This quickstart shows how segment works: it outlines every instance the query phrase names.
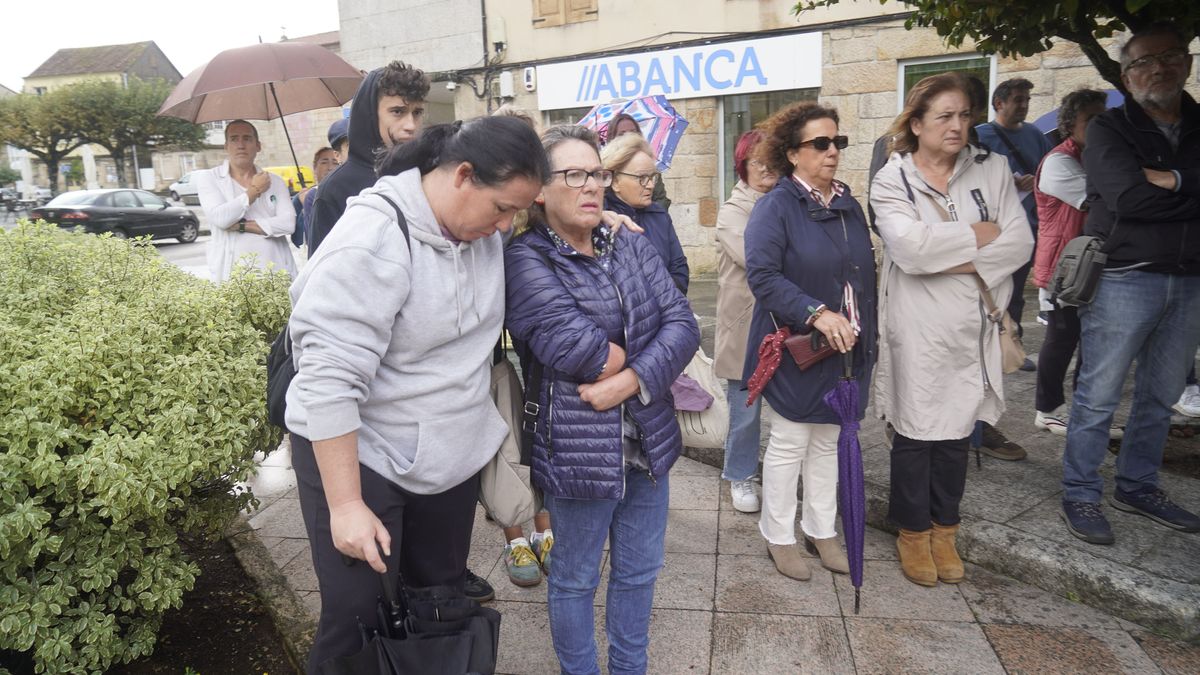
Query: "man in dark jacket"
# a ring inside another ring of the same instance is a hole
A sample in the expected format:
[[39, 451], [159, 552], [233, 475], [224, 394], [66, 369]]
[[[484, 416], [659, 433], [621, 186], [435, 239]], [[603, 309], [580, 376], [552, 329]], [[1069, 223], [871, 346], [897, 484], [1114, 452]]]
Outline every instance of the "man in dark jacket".
[[374, 166], [377, 152], [412, 139], [421, 126], [425, 112], [424, 101], [431, 83], [422, 70], [394, 60], [389, 65], [369, 72], [353, 98], [350, 120], [348, 158], [322, 184], [315, 201], [310, 225], [309, 256], [313, 255], [345, 210], [348, 198], [375, 184], [377, 178]]
[[1069, 420], [1064, 458], [1063, 518], [1072, 534], [1090, 543], [1111, 544], [1115, 539], [1100, 506], [1104, 482], [1098, 470], [1106, 455], [1110, 423], [1121, 396], [1124, 381], [1135, 357], [1138, 367], [1131, 411], [1117, 463], [1116, 488], [1109, 504], [1121, 511], [1144, 515], [1158, 523], [1184, 532], [1200, 532], [1200, 518], [1172, 502], [1158, 486], [1158, 473], [1169, 428], [1172, 404], [1178, 399], [1200, 338], [1200, 106], [1182, 89], [1193, 65], [1186, 38], [1172, 25], [1160, 24], [1133, 35], [1121, 50], [1122, 79], [1130, 94], [1124, 105], [1095, 117], [1088, 127], [1083, 163], [1087, 175], [1088, 211], [1085, 233], [1104, 238], [1108, 259], [1093, 302], [1080, 307], [1082, 361]]

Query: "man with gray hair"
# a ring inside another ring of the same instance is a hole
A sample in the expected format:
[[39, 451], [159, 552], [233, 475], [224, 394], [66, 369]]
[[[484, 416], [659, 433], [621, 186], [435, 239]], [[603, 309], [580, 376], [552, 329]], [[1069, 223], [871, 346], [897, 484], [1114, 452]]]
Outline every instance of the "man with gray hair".
[[1122, 81], [1130, 94], [1123, 105], [1096, 116], [1088, 127], [1083, 162], [1087, 176], [1088, 212], [1084, 233], [1106, 239], [1107, 262], [1092, 303], [1080, 306], [1082, 365], [1075, 391], [1063, 460], [1063, 518], [1071, 534], [1092, 544], [1112, 544], [1115, 536], [1100, 507], [1104, 485], [1098, 469], [1106, 456], [1110, 424], [1133, 360], [1139, 362], [1130, 413], [1116, 466], [1116, 487], [1109, 503], [1118, 510], [1145, 516], [1162, 525], [1185, 532], [1200, 532], [1200, 518], [1171, 501], [1158, 485], [1158, 473], [1170, 425], [1171, 407], [1180, 396], [1200, 338], [1200, 105], [1182, 89], [1191, 71], [1190, 38], [1171, 25], [1157, 24], [1132, 36], [1121, 50]]

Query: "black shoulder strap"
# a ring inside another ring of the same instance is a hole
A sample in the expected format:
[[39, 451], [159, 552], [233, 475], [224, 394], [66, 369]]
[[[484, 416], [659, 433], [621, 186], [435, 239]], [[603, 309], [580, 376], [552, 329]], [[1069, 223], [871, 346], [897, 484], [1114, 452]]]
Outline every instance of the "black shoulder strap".
[[1001, 140], [1009, 150], [1022, 168], [1026, 174], [1033, 175], [1036, 171], [1036, 167], [1031, 167], [1030, 163], [1011, 140], [1001, 126], [994, 122], [988, 122], [993, 128]]
[[386, 195], [381, 193], [376, 193], [392, 206], [396, 214], [398, 225], [403, 233], [407, 243], [411, 248], [411, 241], [409, 231], [405, 217], [399, 206], [390, 198]]
[[[527, 454], [531, 454], [535, 439], [540, 411], [540, 392], [544, 376], [545, 367], [536, 357], [527, 344], [521, 344], [521, 349], [528, 350], [527, 357], [524, 362], [528, 364], [528, 371], [525, 378], [525, 402], [523, 408], [521, 431], [521, 442], [523, 461]], [[531, 249], [544, 260], [548, 268], [553, 272], [553, 264], [548, 254], [534, 246], [530, 245]]]

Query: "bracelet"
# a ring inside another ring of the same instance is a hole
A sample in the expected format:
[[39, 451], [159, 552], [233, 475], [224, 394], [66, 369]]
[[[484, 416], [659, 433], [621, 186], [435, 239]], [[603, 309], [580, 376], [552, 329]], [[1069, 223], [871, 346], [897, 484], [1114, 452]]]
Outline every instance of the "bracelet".
[[809, 325], [813, 325], [828, 308], [823, 304], [814, 309], [810, 307], [810, 316], [807, 322]]
[[239, 233], [246, 233], [246, 221], [244, 217], [238, 221], [238, 229]]

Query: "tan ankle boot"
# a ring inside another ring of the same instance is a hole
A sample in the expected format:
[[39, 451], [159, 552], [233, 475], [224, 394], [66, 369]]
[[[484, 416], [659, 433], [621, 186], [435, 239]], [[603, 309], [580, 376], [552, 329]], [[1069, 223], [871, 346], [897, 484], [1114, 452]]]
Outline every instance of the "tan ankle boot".
[[810, 554], [819, 555], [823, 567], [835, 573], [849, 574], [849, 566], [847, 557], [836, 536], [831, 538], [819, 539], [805, 537], [806, 547]]
[[931, 553], [931, 529], [919, 532], [901, 529], [897, 541], [897, 548], [903, 573], [906, 578], [914, 583], [925, 586], [936, 586], [938, 575]]
[[796, 544], [788, 545], [777, 545], [768, 543], [768, 553], [780, 573], [791, 578], [803, 581], [810, 579], [810, 571]]
[[956, 535], [960, 525], [945, 526], [933, 523], [931, 539], [931, 554], [937, 573], [937, 578], [946, 583], [960, 583], [964, 577], [964, 567], [956, 549]]

